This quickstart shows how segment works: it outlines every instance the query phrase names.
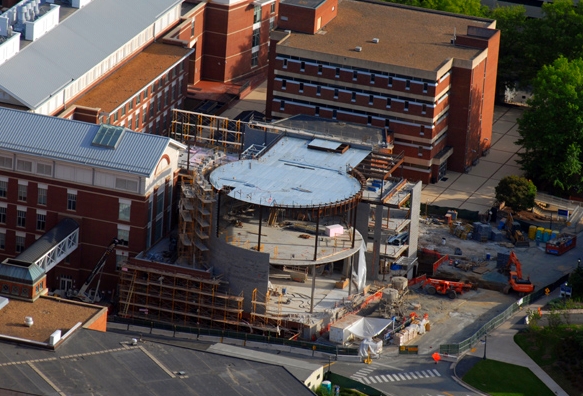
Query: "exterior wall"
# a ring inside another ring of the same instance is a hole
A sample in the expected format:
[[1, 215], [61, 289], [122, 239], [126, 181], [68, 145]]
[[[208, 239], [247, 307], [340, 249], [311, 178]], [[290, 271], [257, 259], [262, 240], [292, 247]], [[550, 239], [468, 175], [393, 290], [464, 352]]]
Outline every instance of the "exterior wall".
[[[226, 5], [211, 3], [207, 3], [205, 16], [204, 51], [202, 65], [202, 80], [228, 82], [259, 71], [266, 68], [269, 49], [269, 40], [270, 24], [275, 25], [277, 18], [277, 10], [278, 2], [264, 5], [261, 10], [261, 20], [254, 24], [254, 7], [252, 2], [247, 1], [231, 5]], [[253, 33], [258, 27], [260, 31], [259, 45], [253, 46]], [[255, 52], [257, 53], [256, 62], [253, 61]], [[272, 4], [276, 5], [272, 13]]]
[[107, 315], [108, 313], [107, 308], [103, 308], [84, 325], [84, 328], [103, 332], [107, 332]]
[[8, 298], [13, 298], [32, 301], [35, 300], [43, 294], [45, 283], [45, 278], [44, 276], [32, 285], [8, 280], [0, 279], [0, 294]]
[[278, 27], [281, 29], [305, 33], [314, 34], [328, 23], [337, 16], [338, 0], [327, 0], [314, 9], [284, 3], [280, 4]]

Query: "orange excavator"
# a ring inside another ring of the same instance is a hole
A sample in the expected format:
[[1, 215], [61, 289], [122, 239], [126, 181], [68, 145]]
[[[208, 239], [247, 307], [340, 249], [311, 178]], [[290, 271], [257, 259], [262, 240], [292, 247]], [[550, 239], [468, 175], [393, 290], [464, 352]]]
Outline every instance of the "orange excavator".
[[476, 285], [469, 282], [461, 282], [442, 280], [440, 279], [428, 278], [423, 282], [422, 286], [428, 294], [433, 295], [437, 293], [439, 294], [446, 295], [451, 299], [455, 299], [457, 295], [469, 290], [475, 289]]
[[534, 285], [529, 278], [523, 279], [522, 275], [522, 271], [521, 264], [514, 252], [512, 251], [510, 254], [508, 261], [504, 270], [508, 273], [509, 277], [508, 285], [503, 289], [504, 294], [508, 294], [511, 289], [518, 293], [521, 295], [532, 293], [534, 290]]

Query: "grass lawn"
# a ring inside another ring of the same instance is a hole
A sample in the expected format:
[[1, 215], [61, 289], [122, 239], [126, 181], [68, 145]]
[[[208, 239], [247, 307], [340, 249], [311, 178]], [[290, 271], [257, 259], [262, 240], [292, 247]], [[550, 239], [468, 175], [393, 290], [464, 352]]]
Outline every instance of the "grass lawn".
[[497, 361], [493, 360], [481, 360], [463, 377], [463, 381], [477, 389], [487, 393], [493, 396], [554, 396], [553, 392], [527, 368]]

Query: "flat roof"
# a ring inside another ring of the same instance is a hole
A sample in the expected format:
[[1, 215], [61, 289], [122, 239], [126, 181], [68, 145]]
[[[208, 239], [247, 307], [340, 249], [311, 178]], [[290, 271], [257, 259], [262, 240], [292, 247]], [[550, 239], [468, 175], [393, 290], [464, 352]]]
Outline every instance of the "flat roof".
[[[61, 330], [63, 335], [79, 322], [84, 323], [103, 309], [101, 306], [91, 306], [68, 300], [64, 300], [42, 296], [33, 302], [29, 302], [8, 298], [9, 302], [5, 307], [0, 310], [0, 337], [5, 336], [17, 337], [22, 339], [45, 343], [49, 341], [50, 335], [57, 330]], [[24, 319], [28, 316], [33, 318], [34, 324], [30, 327], [24, 326]]]
[[[376, 3], [348, 0], [340, 0], [337, 17], [325, 26], [319, 34], [312, 35], [294, 32], [278, 46], [318, 52], [340, 57], [375, 62], [426, 71], [437, 71], [445, 61], [451, 58], [470, 60], [482, 53], [483, 49], [455, 46], [450, 43], [455, 33], [462, 35], [467, 34], [467, 27], [471, 25], [485, 28], [495, 21], [485, 19], [387, 3]], [[361, 53], [354, 50], [357, 46], [362, 48]], [[379, 38], [378, 44], [372, 42], [373, 38]]]
[[160, 75], [189, 54], [194, 50], [173, 45], [158, 43], [154, 43], [146, 48], [138, 55], [109, 76], [94, 88], [90, 90], [73, 104], [80, 106], [99, 108], [103, 111], [110, 113], [147, 86]]
[[0, 107], [0, 151], [5, 151], [35, 156], [49, 160], [57, 160], [69, 162], [149, 177], [154, 172], [159, 161], [168, 146], [172, 145], [178, 148], [185, 148], [182, 144], [163, 136], [139, 133], [126, 130], [121, 138], [117, 147], [113, 149], [97, 146], [91, 144], [101, 126], [100, 125], [37, 114], [29, 112], [4, 108]]
[[[275, 364], [269, 364], [194, 350], [183, 347], [168, 345], [163, 336], [160, 342], [144, 341], [135, 346], [130, 345], [132, 335], [81, 329], [56, 351], [48, 351], [35, 348], [16, 348], [12, 345], [0, 343], [0, 381], [2, 388], [32, 394], [60, 394], [73, 395], [88, 394], [138, 396], [149, 395], [238, 395], [243, 396], [266, 395], [282, 396], [287, 395], [314, 395], [310, 390], [284, 368]], [[177, 339], [168, 338], [168, 343]]]
[[297, 7], [303, 7], [312, 9], [316, 9], [317, 8], [324, 3], [325, 3], [326, 0], [282, 0], [279, 4], [289, 5]]
[[[370, 150], [349, 147], [344, 153], [329, 151], [323, 151], [322, 142], [326, 140], [319, 137], [304, 139], [285, 135], [268, 151], [260, 158], [233, 162], [219, 167], [210, 174], [210, 182], [218, 191], [226, 187], [232, 187], [228, 195], [237, 200], [264, 206], [283, 207], [313, 207], [324, 206], [350, 199], [362, 189], [359, 181], [347, 173], [347, 167], [357, 165], [369, 154]], [[319, 149], [308, 148], [312, 144]]]
[[0, 66], [0, 76], [3, 76], [0, 88], [16, 98], [31, 109], [35, 109], [66, 85], [82, 76], [151, 25], [165, 12], [183, 0], [93, 0], [64, 20], [41, 38], [31, 43], [10, 59]]

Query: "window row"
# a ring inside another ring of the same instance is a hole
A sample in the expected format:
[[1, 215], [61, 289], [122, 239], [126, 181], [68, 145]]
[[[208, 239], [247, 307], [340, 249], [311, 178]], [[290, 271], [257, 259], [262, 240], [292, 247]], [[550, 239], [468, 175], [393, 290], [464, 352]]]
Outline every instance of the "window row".
[[[42, 175], [52, 176], [53, 172], [53, 168], [52, 164], [41, 163], [20, 159], [16, 159], [16, 170], [29, 173], [36, 173]], [[13, 170], [13, 159], [10, 157], [0, 156], [0, 167]]]

